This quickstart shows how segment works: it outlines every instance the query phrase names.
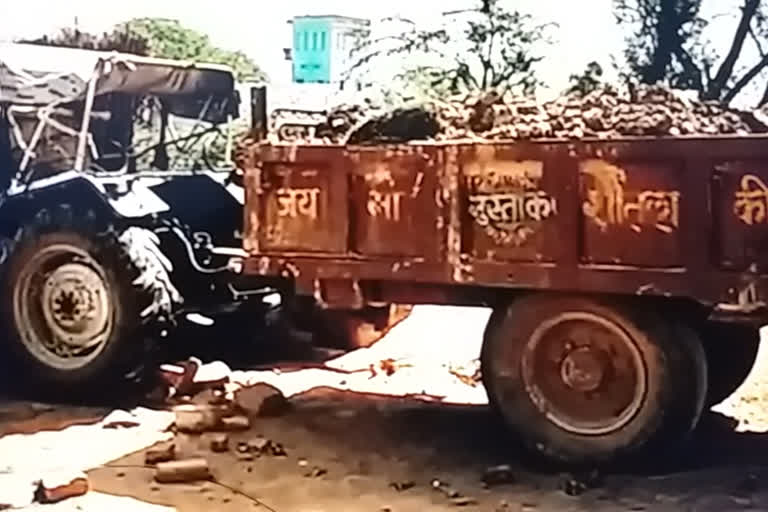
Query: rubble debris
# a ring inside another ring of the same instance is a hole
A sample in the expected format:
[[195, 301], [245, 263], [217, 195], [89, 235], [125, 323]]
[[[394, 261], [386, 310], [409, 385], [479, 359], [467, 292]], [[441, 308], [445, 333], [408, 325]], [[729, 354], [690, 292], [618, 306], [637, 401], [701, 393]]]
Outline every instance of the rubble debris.
[[191, 404], [175, 406], [174, 408], [175, 420], [174, 424], [177, 431], [185, 433], [201, 433], [216, 428], [223, 422], [224, 418], [228, 411], [225, 407], [219, 406]]
[[257, 437], [248, 441], [246, 445], [247, 449], [252, 453], [265, 454], [271, 449], [272, 444], [271, 440], [267, 439], [263, 437]]
[[511, 466], [506, 464], [505, 464], [487, 468], [484, 472], [481, 479], [482, 483], [486, 486], [489, 487], [514, 483], [515, 479]]
[[606, 86], [583, 96], [568, 94], [542, 104], [528, 98], [514, 97], [493, 91], [468, 93], [454, 97], [401, 106], [387, 110], [358, 105], [340, 105], [330, 111], [314, 132], [306, 131], [305, 141], [338, 144], [391, 143], [421, 140], [502, 140], [613, 138], [636, 136], [698, 136], [768, 132], [768, 116], [759, 111], [743, 112], [728, 108], [712, 101], [700, 101], [692, 97], [689, 92], [670, 89], [660, 85], [644, 86], [625, 92]]
[[211, 450], [216, 453], [221, 453], [229, 451], [229, 437], [225, 434], [216, 434], [211, 437], [209, 445]]
[[182, 460], [159, 463], [156, 466], [155, 479], [158, 483], [185, 483], [209, 480], [212, 476], [206, 459], [202, 458], [191, 458]]
[[250, 449], [249, 448], [248, 443], [247, 443], [243, 441], [237, 443], [236, 450], [239, 453], [248, 453]]
[[315, 466], [312, 470], [304, 475], [305, 477], [310, 478], [318, 478], [327, 474], [329, 472], [324, 468], [322, 468]]
[[451, 504], [458, 507], [463, 507], [477, 504], [477, 500], [471, 497], [463, 496], [459, 496], [450, 499]]
[[176, 447], [174, 443], [167, 444], [169, 445], [147, 450], [145, 454], [145, 465], [152, 466], [157, 464], [174, 460], [176, 455]]
[[410, 480], [406, 481], [390, 483], [390, 487], [394, 489], [395, 491], [399, 492], [403, 492], [415, 487], [415, 482]]
[[588, 490], [595, 489], [602, 485], [602, 476], [598, 471], [594, 470], [590, 472], [573, 475], [565, 475], [561, 480], [560, 489], [566, 494], [570, 496], [577, 496], [582, 494]]
[[280, 390], [266, 383], [260, 383], [255, 385], [239, 389], [234, 394], [234, 400], [237, 407], [245, 414], [251, 417], [272, 417], [284, 414], [289, 409], [290, 404]]
[[251, 462], [255, 459], [254, 455], [249, 452], [238, 452], [237, 457], [239, 461], [246, 462]]
[[220, 424], [222, 429], [227, 430], [235, 431], [240, 430], [248, 430], [250, 427], [250, 419], [246, 416], [233, 416], [229, 417], [225, 417], [220, 419]]
[[269, 448], [269, 452], [272, 456], [279, 457], [287, 457], [287, 452], [281, 443], [271, 443]]
[[85, 474], [79, 474], [74, 476], [70, 475], [50, 475], [37, 482], [34, 494], [34, 501], [45, 504], [50, 504], [59, 502], [69, 498], [85, 495], [90, 489], [89, 480]]

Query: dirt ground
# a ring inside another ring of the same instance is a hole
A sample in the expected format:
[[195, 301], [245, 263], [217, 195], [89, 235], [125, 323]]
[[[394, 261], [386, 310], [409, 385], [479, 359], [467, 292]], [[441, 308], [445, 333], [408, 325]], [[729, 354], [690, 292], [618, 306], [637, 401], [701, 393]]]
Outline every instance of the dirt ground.
[[[322, 386], [290, 397], [291, 409], [279, 417], [259, 419], [248, 432], [230, 433], [230, 452], [218, 454], [209, 450], [210, 434], [175, 437], [181, 456], [204, 455], [211, 465], [215, 481], [196, 484], [158, 484], [153, 481], [153, 471], [144, 467], [143, 450], [88, 472], [93, 491], [125, 496], [186, 511], [358, 512], [367, 511], [416, 512], [458, 510], [479, 511], [715, 511], [768, 510], [768, 467], [764, 461], [768, 446], [768, 419], [768, 345], [764, 342], [753, 375], [735, 395], [706, 416], [691, 443], [677, 453], [651, 454], [649, 465], [589, 478], [553, 472], [526, 462], [485, 405], [447, 405], [402, 398], [361, 394]], [[107, 411], [93, 408], [53, 408], [40, 404], [16, 403], [0, 407], [0, 435], [95, 421]], [[261, 456], [248, 461], [236, 452], [236, 444], [261, 436], [285, 447], [286, 456]], [[509, 465], [511, 481], [487, 487], [482, 480], [488, 469], [504, 464]]]

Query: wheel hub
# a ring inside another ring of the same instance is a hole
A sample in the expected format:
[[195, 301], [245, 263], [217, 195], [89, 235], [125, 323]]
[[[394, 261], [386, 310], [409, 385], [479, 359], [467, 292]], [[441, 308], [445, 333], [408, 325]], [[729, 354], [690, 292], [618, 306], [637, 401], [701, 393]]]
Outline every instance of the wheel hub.
[[533, 403], [553, 423], [564, 430], [581, 435], [602, 435], [620, 429], [632, 419], [642, 405], [646, 392], [646, 369], [639, 351], [633, 340], [620, 326], [601, 316], [586, 312], [564, 312], [545, 321], [534, 331], [523, 352], [522, 369], [526, 389]]
[[109, 323], [109, 313], [108, 294], [104, 281], [94, 269], [82, 263], [70, 263], [60, 266], [50, 273], [45, 280], [41, 297], [42, 312], [47, 325], [58, 341], [75, 349], [83, 349], [98, 344]]
[[599, 353], [597, 353], [589, 347], [581, 347], [570, 351], [561, 364], [560, 371], [563, 382], [573, 390], [584, 392], [593, 391], [599, 388], [602, 383], [605, 372], [605, 369]]

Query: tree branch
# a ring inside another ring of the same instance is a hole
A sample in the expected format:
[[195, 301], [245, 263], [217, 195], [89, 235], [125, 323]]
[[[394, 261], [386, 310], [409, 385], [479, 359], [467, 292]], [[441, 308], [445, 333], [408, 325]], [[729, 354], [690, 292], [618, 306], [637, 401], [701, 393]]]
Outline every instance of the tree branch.
[[763, 58], [735, 83], [733, 87], [727, 92], [723, 98], [723, 102], [727, 105], [741, 92], [746, 85], [750, 82], [764, 69], [768, 66], [768, 56], [763, 56]]
[[735, 65], [741, 53], [746, 38], [749, 32], [750, 24], [760, 4], [760, 0], [746, 0], [742, 9], [742, 15], [737, 28], [730, 48], [714, 79], [710, 83], [708, 89], [704, 94], [705, 99], [720, 99], [729, 77], [732, 76]]

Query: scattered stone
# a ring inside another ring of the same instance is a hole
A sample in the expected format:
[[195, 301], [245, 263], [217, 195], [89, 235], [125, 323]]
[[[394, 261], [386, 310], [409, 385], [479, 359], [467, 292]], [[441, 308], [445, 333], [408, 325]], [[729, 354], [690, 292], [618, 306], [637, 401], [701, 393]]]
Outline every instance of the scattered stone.
[[240, 430], [246, 430], [250, 428], [250, 421], [248, 417], [244, 416], [233, 416], [231, 417], [222, 418], [220, 422], [222, 429], [235, 431]]
[[327, 474], [327, 470], [323, 468], [318, 467], [314, 467], [311, 471], [305, 474], [305, 477], [312, 478], [318, 478]]
[[572, 477], [567, 477], [561, 480], [561, 490], [569, 496], [578, 496], [584, 493], [589, 487], [582, 481]]
[[165, 446], [147, 450], [145, 454], [145, 464], [150, 466], [165, 462], [171, 461], [175, 459], [176, 451], [176, 445], [172, 443]]
[[505, 464], [492, 467], [486, 469], [481, 479], [484, 485], [489, 487], [498, 485], [502, 485], [514, 483], [515, 479], [512, 469], [510, 465]]
[[210, 443], [210, 448], [212, 452], [221, 453], [229, 451], [229, 437], [225, 434], [216, 434], [211, 438]]
[[175, 418], [175, 427], [180, 432], [193, 434], [197, 434], [214, 429], [224, 422], [223, 416], [228, 412], [226, 410], [218, 406], [191, 404], [186, 405], [181, 405], [174, 408]]
[[389, 486], [398, 492], [403, 492], [409, 490], [415, 486], [415, 482], [411, 481], [405, 481], [401, 482], [393, 482]]
[[251, 417], [264, 416], [278, 416], [284, 414], [290, 407], [288, 402], [280, 390], [267, 384], [261, 383], [254, 386], [240, 389], [235, 392], [234, 397], [235, 402], [240, 410], [245, 414]]
[[158, 463], [156, 467], [155, 480], [160, 483], [176, 483], [202, 481], [209, 480], [211, 475], [207, 460], [203, 458], [192, 458], [176, 461]]
[[298, 465], [301, 467], [305, 467], [308, 465], [308, 461], [305, 459], [299, 459], [298, 461]]
[[596, 469], [590, 472], [564, 476], [561, 480], [561, 490], [570, 496], [577, 496], [582, 494], [588, 490], [600, 487], [603, 483], [602, 476]]
[[39, 503], [48, 504], [56, 503], [69, 498], [85, 495], [89, 491], [90, 487], [87, 476], [83, 474], [74, 476], [54, 475], [45, 477], [38, 482], [34, 495], [34, 500]]
[[237, 443], [236, 450], [239, 453], [248, 453], [250, 449], [248, 443], [242, 441]]
[[247, 453], [238, 453], [237, 456], [238, 460], [244, 462], [251, 462], [254, 460], [254, 456], [250, 453], [246, 452]]
[[280, 457], [284, 457], [288, 455], [285, 449], [281, 443], [274, 443], [274, 442], [270, 444], [269, 452], [270, 451], [272, 456]]
[[473, 498], [464, 496], [459, 496], [451, 498], [450, 503], [458, 507], [463, 507], [477, 504], [477, 500]]
[[246, 446], [248, 450], [254, 453], [262, 454], [266, 454], [270, 448], [272, 444], [270, 440], [260, 436], [252, 439], [248, 441]]

